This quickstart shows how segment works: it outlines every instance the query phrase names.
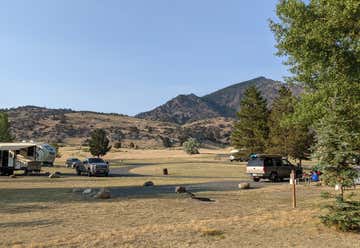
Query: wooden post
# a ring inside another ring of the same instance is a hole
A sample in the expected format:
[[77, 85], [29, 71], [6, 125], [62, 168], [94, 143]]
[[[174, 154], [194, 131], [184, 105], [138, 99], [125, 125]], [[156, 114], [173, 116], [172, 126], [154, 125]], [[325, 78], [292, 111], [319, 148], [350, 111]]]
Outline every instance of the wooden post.
[[292, 184], [292, 204], [293, 208], [296, 208], [296, 176], [294, 168], [291, 173], [291, 178], [290, 180]]

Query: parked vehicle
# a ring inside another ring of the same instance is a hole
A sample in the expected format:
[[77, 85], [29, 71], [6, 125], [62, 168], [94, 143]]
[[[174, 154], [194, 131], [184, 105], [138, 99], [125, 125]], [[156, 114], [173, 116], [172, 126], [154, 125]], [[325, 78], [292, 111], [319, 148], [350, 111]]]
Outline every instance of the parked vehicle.
[[82, 161], [80, 159], [76, 158], [70, 158], [65, 161], [65, 166], [68, 168], [76, 168], [77, 166], [82, 164]]
[[109, 163], [100, 158], [89, 158], [85, 160], [84, 160], [80, 166], [79, 164], [76, 168], [77, 175], [86, 174], [89, 176], [94, 176], [101, 175], [108, 176], [109, 174]]
[[248, 162], [246, 170], [247, 172], [253, 179], [256, 182], [260, 181], [260, 179], [269, 179], [274, 182], [282, 180], [286, 178], [290, 178], [291, 170], [295, 169], [296, 174], [296, 178], [302, 178], [302, 168], [299, 166], [295, 166], [291, 164], [288, 160], [283, 158], [279, 155], [273, 155], [259, 154], [251, 156]]
[[23, 170], [25, 175], [30, 172], [34, 172], [38, 173], [40, 172], [42, 163], [37, 160], [37, 148], [36, 144], [32, 143], [26, 143], [0, 143], [0, 175], [8, 175], [13, 174], [14, 170]]
[[237, 161], [248, 161], [248, 155], [245, 150], [240, 149], [237, 149], [230, 151], [230, 155], [229, 158], [230, 162]]
[[56, 158], [56, 149], [52, 146], [48, 144], [44, 143], [39, 143], [41, 144], [37, 144], [37, 161], [43, 162], [42, 163], [42, 165], [45, 166], [53, 166]]

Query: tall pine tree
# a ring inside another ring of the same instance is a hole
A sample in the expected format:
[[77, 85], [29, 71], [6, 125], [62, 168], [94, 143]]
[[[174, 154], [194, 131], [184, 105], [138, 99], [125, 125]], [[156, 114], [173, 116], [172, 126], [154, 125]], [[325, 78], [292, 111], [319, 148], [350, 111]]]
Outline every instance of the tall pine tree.
[[294, 114], [297, 100], [292, 94], [290, 90], [287, 87], [283, 86], [279, 90], [279, 96], [274, 101], [269, 118], [269, 141], [267, 151], [271, 153], [279, 154], [283, 156], [289, 156], [300, 161], [300, 165], [302, 160], [310, 159], [310, 148], [314, 141], [313, 134], [305, 124], [306, 123], [291, 123], [287, 120]]
[[231, 137], [231, 142], [234, 147], [238, 149], [242, 149], [246, 154], [262, 153], [265, 151], [268, 135], [268, 127], [267, 122], [268, 116], [267, 103], [255, 86], [251, 86], [246, 89], [243, 99], [240, 104], [240, 110], [237, 114], [238, 120], [235, 125]]
[[10, 142], [14, 139], [13, 138], [10, 133], [10, 125], [8, 120], [8, 116], [6, 113], [2, 112], [0, 112], [0, 142]]

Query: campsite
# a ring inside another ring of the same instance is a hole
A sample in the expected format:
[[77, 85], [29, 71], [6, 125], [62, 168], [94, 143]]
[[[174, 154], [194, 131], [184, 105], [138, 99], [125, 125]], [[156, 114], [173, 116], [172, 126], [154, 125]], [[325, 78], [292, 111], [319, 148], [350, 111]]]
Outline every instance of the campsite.
[[[319, 195], [325, 188], [314, 184], [310, 186], [298, 185], [298, 209], [291, 209], [291, 189], [288, 182], [276, 183], [267, 182], [253, 183], [245, 173], [245, 162], [229, 162], [227, 157], [218, 155], [227, 154], [230, 150], [213, 150], [205, 149], [198, 155], [188, 155], [178, 149], [154, 150], [144, 150], [124, 149], [111, 151], [105, 158], [110, 161], [112, 174], [108, 177], [82, 177], [76, 176], [74, 169], [64, 167], [65, 158], [76, 156], [83, 159], [89, 155], [78, 147], [65, 147], [60, 150], [63, 155], [56, 161], [56, 167], [44, 167], [44, 171], [61, 172], [61, 177], [52, 179], [45, 176], [22, 176], [20, 171], [16, 178], [0, 177], [1, 211], [0, 229], [3, 234], [0, 240], [0, 246], [19, 247], [92, 247], [96, 246], [107, 247], [189, 247], [215, 247], [264, 246], [267, 242], [277, 247], [288, 247], [289, 243], [296, 247], [353, 247], [358, 240], [358, 234], [350, 233], [341, 233], [323, 226], [318, 219], [319, 207], [325, 201]], [[112, 199], [96, 199], [81, 193], [86, 189], [99, 189], [105, 187], [111, 190]], [[175, 194], [175, 187], [182, 185], [198, 196], [213, 199], [212, 203], [192, 199], [185, 194]], [[249, 181], [252, 189], [239, 191], [238, 183]], [[142, 187], [145, 181], [153, 181], [154, 187]], [[162, 168], [169, 169], [169, 175], [163, 177]]]

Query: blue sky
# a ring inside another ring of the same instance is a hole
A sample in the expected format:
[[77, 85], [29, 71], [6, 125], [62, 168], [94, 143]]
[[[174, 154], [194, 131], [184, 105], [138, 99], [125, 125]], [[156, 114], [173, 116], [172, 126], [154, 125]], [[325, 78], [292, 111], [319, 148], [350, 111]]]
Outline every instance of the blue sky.
[[276, 0], [254, 0], [250, 1], [232, 0], [62, 0], [1, 0], [0, 18], [0, 108], [24, 105], [71, 108], [78, 110], [87, 110], [122, 113], [131, 115], [151, 109], [180, 94], [194, 93], [201, 96], [229, 85], [256, 77], [263, 76], [281, 81], [288, 73], [280, 58], [275, 56], [274, 39], [268, 27], [268, 18], [274, 18]]

